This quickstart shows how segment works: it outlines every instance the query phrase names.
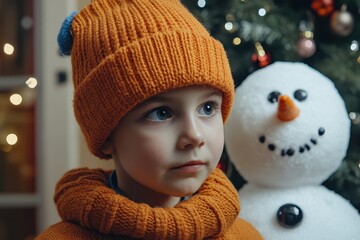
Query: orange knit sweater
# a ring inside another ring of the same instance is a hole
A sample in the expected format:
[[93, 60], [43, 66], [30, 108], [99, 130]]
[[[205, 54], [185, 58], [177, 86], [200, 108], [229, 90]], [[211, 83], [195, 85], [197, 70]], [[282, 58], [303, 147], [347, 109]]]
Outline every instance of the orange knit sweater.
[[263, 239], [258, 232], [248, 223], [237, 217], [239, 212], [239, 205], [237, 191], [221, 170], [216, 169], [203, 184], [196, 194], [172, 208], [152, 208], [146, 204], [136, 203], [110, 189], [107, 182], [110, 173], [99, 169], [94, 170], [82, 168], [73, 170], [64, 175], [56, 186], [55, 201], [59, 214], [64, 221], [52, 226], [36, 238], [37, 240], [48, 239], [65, 239], [69, 240], [82, 239], [200, 239], [208, 238], [213, 239], [246, 239], [257, 240]]

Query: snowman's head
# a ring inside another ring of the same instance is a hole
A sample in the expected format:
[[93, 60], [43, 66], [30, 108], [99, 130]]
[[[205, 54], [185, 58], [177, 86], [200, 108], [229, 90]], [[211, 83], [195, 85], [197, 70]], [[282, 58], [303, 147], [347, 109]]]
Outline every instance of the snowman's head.
[[303, 63], [277, 62], [250, 75], [236, 90], [234, 106], [230, 117], [225, 128], [225, 144], [230, 159], [241, 175], [249, 182], [265, 186], [284, 187], [318, 184], [327, 179], [339, 166], [346, 154], [350, 133], [350, 121], [343, 101], [331, 80]]

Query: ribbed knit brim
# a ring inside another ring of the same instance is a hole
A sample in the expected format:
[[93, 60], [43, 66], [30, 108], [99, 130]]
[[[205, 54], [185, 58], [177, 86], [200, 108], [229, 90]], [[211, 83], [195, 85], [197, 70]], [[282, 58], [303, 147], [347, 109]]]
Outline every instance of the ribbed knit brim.
[[225, 122], [229, 114], [233, 100], [234, 87], [228, 60], [222, 45], [213, 38], [209, 34], [197, 20], [176, 0], [95, 0], [75, 17], [72, 26], [74, 41], [72, 52], [73, 76], [75, 91], [74, 104], [75, 116], [84, 134], [90, 149], [95, 155], [101, 158], [108, 158], [112, 157], [102, 153], [101, 148], [107, 138], [123, 116], [137, 105], [152, 96], [174, 89], [191, 85], [207, 85], [219, 89], [223, 94], [222, 114]]

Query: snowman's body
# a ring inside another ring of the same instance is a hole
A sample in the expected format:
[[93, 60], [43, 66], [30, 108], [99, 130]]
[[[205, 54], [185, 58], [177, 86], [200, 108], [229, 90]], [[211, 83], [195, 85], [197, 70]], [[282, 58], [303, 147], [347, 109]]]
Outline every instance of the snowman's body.
[[[236, 90], [234, 107], [225, 129], [225, 142], [227, 151], [231, 160], [238, 171], [248, 182], [239, 192], [241, 204], [241, 216], [253, 224], [263, 235], [266, 240], [305, 239], [309, 240], [334, 239], [360, 240], [360, 216], [355, 208], [347, 200], [319, 185], [330, 176], [339, 166], [346, 154], [350, 133], [350, 121], [343, 101], [333, 84], [330, 80], [315, 70], [302, 63], [293, 63], [277, 62], [250, 75]], [[277, 220], [278, 209], [285, 204], [295, 204], [302, 212], [302, 219], [295, 227], [282, 227]]]
[[[259, 230], [266, 240], [338, 240], [342, 239], [351, 240], [360, 240], [360, 218], [357, 211], [344, 198], [322, 186], [308, 186], [288, 188], [265, 188], [252, 184], [246, 184], [239, 192], [241, 204], [241, 211], [240, 216], [250, 222]], [[281, 206], [288, 203], [292, 203], [300, 207], [303, 213], [303, 218], [297, 227], [291, 228], [284, 228], [278, 223], [276, 213]]]

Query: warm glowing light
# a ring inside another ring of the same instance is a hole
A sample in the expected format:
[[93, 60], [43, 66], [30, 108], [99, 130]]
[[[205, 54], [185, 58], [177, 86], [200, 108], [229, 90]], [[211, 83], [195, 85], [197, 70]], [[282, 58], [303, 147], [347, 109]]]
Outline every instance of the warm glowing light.
[[225, 29], [229, 31], [231, 31], [233, 28], [233, 23], [229, 22], [228, 21], [225, 25]]
[[355, 40], [353, 41], [352, 42], [350, 46], [350, 50], [355, 52], [359, 50], [359, 43]]
[[355, 112], [350, 112], [349, 115], [349, 117], [351, 121], [354, 125], [356, 125], [360, 124], [360, 114]]
[[314, 35], [315, 34], [311, 31], [305, 31], [303, 34], [305, 38], [312, 39]]
[[27, 86], [30, 88], [35, 88], [37, 85], [37, 80], [35, 78], [31, 77], [26, 81]]
[[259, 42], [256, 42], [255, 45], [257, 53], [258, 56], [263, 57], [264, 57], [266, 53], [265, 52], [265, 51], [262, 46]]
[[7, 43], [5, 44], [3, 49], [5, 54], [10, 55], [12, 55], [14, 52], [14, 48], [11, 44]]
[[354, 120], [356, 117], [356, 113], [354, 112], [350, 112], [349, 114], [349, 118], [352, 120]]
[[357, 59], [357, 61], [360, 65], [360, 55]]
[[14, 134], [13, 133], [9, 134], [6, 138], [6, 140], [9, 145], [15, 145], [17, 143], [18, 139], [18, 137]]
[[10, 96], [10, 102], [14, 105], [20, 105], [22, 101], [22, 96], [19, 94], [14, 94]]
[[197, 3], [200, 8], [204, 8], [206, 4], [206, 1], [204, 0], [199, 0], [198, 3]]
[[264, 8], [260, 8], [258, 12], [259, 16], [263, 16], [262, 17], [266, 15], [266, 10]]
[[236, 45], [240, 45], [241, 41], [242, 40], [238, 37], [235, 37], [233, 40], [233, 44]]

